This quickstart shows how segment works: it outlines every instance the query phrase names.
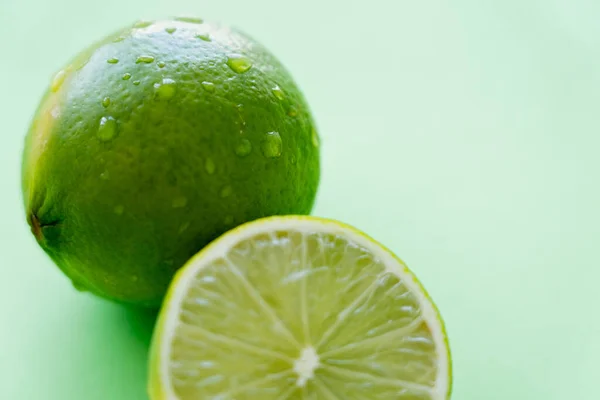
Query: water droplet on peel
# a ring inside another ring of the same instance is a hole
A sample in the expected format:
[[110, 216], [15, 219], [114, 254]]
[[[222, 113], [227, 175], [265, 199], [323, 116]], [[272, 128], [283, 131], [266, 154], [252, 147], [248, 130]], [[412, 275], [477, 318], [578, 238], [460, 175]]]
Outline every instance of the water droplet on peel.
[[155, 58], [153, 56], [145, 55], [140, 55], [136, 60], [136, 64], [145, 63], [150, 63], [154, 62]]
[[247, 139], [244, 138], [239, 141], [235, 148], [235, 154], [241, 157], [244, 157], [250, 154], [252, 150], [252, 146], [251, 142]]
[[214, 174], [215, 170], [216, 170], [216, 166], [214, 162], [211, 158], [207, 158], [205, 164], [205, 168], [206, 172], [210, 175]]
[[248, 71], [252, 66], [252, 62], [246, 57], [238, 54], [234, 54], [229, 56], [227, 60], [227, 64], [234, 72], [239, 73], [244, 73]]
[[124, 206], [122, 205], [118, 205], [114, 207], [114, 210], [115, 214], [120, 215], [122, 215], [124, 211]]
[[233, 224], [233, 220], [234, 220], [233, 216], [229, 215], [230, 216], [226, 216], [224, 220], [225, 225], [229, 225]]
[[204, 89], [209, 92], [213, 92], [215, 91], [215, 87], [214, 83], [206, 81], [204, 81], [201, 83]]
[[117, 132], [117, 125], [116, 121], [113, 117], [110, 116], [106, 117], [101, 117], [97, 133], [97, 137], [102, 141], [108, 141], [114, 138]]
[[167, 64], [163, 61], [161, 61], [157, 63], [157, 66], [160, 68], [164, 68], [166, 65]]
[[168, 99], [173, 97], [175, 93], [176, 89], [176, 82], [172, 79], [168, 78], [164, 78], [161, 83], [154, 84], [154, 89], [155, 87], [157, 97], [164, 99]]
[[66, 77], [66, 71], [64, 70], [60, 70], [53, 78], [51, 84], [51, 91], [53, 92], [57, 92], [61, 87]]
[[226, 185], [221, 189], [220, 196], [223, 198], [230, 196], [233, 192], [233, 188], [229, 185]]
[[199, 34], [195, 36], [197, 37], [196, 38], [200, 39], [204, 41], [209, 42], [211, 41], [210, 35], [208, 34]]
[[268, 158], [276, 158], [280, 156], [282, 152], [282, 140], [280, 134], [277, 132], [268, 132], [262, 142], [261, 148], [264, 156]]
[[168, 27], [164, 29], [166, 30], [165, 31], [170, 34], [172, 34], [178, 29], [174, 27]]
[[55, 105], [50, 111], [50, 115], [51, 113], [52, 118], [56, 119], [60, 117], [61, 111], [58, 105]]
[[181, 196], [174, 199], [173, 199], [172, 203], [172, 207], [175, 208], [182, 208], [186, 206], [187, 204], [187, 198], [183, 196]]
[[132, 75], [130, 73], [126, 73], [122, 76], [122, 80], [128, 80], [130, 79]]
[[107, 171], [105, 171], [100, 174], [100, 179], [106, 181], [108, 181], [110, 179], [109, 172]]
[[106, 108], [111, 104], [111, 99], [109, 97], [105, 97], [102, 101], [102, 106]]
[[276, 85], [276, 86], [272, 88], [272, 91], [274, 95], [277, 99], [282, 100], [285, 98], [285, 94], [284, 93], [280, 87]]
[[132, 82], [133, 84], [133, 85], [137, 86], [141, 83], [140, 82], [139, 80], [136, 80]]
[[183, 223], [180, 227], [178, 231], [179, 234], [181, 234], [186, 231], [189, 227], [190, 225], [190, 221]]
[[107, 63], [112, 64], [116, 64], [120, 61], [118, 59], [113, 57], [113, 58], [108, 59], [107, 62]]
[[141, 20], [137, 22], [133, 25], [134, 28], [138, 28], [138, 29], [147, 27], [151, 25], [152, 25], [153, 22], [151, 21]]
[[298, 111], [296, 107], [292, 106], [288, 111], [288, 116], [293, 117], [297, 116], [298, 115]]
[[313, 127], [312, 132], [312, 143], [314, 147], [319, 147], [320, 142], [318, 133], [317, 132]]
[[188, 17], [184, 16], [182, 17], [177, 17], [174, 19], [181, 22], [185, 22], [197, 24], [201, 24], [204, 22], [203, 19], [194, 17]]

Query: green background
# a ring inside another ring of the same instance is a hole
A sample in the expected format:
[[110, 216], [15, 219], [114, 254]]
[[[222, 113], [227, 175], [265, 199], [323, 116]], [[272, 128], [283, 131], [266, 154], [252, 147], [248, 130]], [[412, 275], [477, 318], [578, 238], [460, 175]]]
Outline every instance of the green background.
[[52, 75], [75, 53], [109, 32], [138, 18], [187, 13], [235, 24], [262, 41], [288, 66], [304, 91], [314, 111], [322, 135], [323, 177], [315, 214], [339, 219], [361, 228], [394, 250], [411, 266], [437, 302], [447, 322], [455, 365], [455, 400], [549, 399], [590, 400], [598, 398], [600, 343], [599, 291], [600, 205], [600, 3], [594, 0], [539, 0], [499, 1], [477, 0], [300, 0], [105, 0], [94, 2], [75, 0], [0, 0], [0, 243], [0, 400], [145, 400], [146, 356], [154, 316], [77, 293], [37, 246], [26, 225], [19, 190], [20, 151], [29, 120]]

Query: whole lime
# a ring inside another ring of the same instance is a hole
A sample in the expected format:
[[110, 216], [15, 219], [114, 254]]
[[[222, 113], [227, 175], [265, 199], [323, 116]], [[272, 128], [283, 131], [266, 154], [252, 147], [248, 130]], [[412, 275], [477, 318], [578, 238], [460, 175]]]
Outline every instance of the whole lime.
[[305, 99], [284, 67], [262, 45], [240, 32], [194, 18], [177, 18], [154, 22], [140, 22], [113, 35], [83, 52], [55, 76], [41, 103], [27, 135], [22, 166], [22, 186], [27, 219], [39, 244], [77, 287], [114, 300], [150, 306], [158, 306], [175, 271], [202, 247], [229, 229], [244, 222], [271, 215], [310, 213], [319, 182], [319, 139]]

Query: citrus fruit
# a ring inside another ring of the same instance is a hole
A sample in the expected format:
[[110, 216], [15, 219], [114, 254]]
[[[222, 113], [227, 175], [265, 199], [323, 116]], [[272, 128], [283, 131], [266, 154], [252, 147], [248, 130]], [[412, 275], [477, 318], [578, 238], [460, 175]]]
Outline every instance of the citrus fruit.
[[177, 274], [169, 290], [156, 327], [151, 350], [149, 392], [152, 400], [181, 400], [204, 399], [224, 400], [347, 399], [441, 400], [449, 398], [451, 385], [450, 354], [442, 319], [426, 292], [402, 261], [381, 245], [357, 230], [338, 222], [310, 217], [287, 216], [267, 218], [240, 226], [219, 238], [191, 259]]
[[23, 158], [22, 185], [27, 218], [36, 240], [77, 287], [116, 301], [158, 306], [175, 271], [202, 247], [232, 227], [264, 216], [295, 213], [306, 214], [311, 210], [319, 180], [319, 138], [305, 99], [284, 67], [264, 47], [241, 32], [194, 18], [180, 18], [153, 22], [140, 22], [111, 36], [83, 52], [55, 76], [36, 113], [27, 136]]

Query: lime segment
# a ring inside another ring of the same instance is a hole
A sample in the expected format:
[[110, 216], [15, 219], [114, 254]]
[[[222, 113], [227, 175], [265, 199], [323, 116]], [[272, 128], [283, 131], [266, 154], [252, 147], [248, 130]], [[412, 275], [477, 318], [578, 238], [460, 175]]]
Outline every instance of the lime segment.
[[152, 399], [184, 400], [199, 399], [382, 399], [433, 400], [447, 399], [450, 391], [450, 358], [443, 323], [435, 307], [420, 284], [401, 261], [379, 244], [354, 229], [336, 222], [308, 217], [274, 217], [246, 224], [226, 234], [193, 258], [176, 277], [162, 311], [153, 344], [150, 390]]

